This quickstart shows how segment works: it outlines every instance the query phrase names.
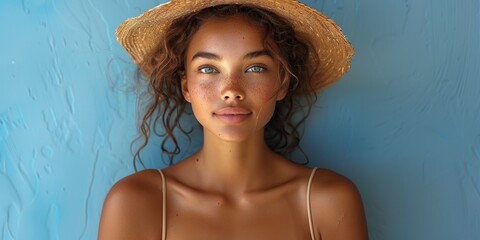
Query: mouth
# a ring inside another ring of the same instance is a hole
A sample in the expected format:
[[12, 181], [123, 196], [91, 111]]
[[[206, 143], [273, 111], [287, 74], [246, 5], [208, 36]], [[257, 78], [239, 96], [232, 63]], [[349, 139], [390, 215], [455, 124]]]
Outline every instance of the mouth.
[[227, 107], [219, 109], [214, 112], [215, 115], [246, 115], [251, 114], [251, 112], [244, 108], [240, 107]]
[[213, 113], [214, 116], [222, 121], [226, 123], [239, 123], [243, 121], [252, 115], [252, 112], [251, 112], [246, 109], [239, 107], [226, 107], [218, 110]]

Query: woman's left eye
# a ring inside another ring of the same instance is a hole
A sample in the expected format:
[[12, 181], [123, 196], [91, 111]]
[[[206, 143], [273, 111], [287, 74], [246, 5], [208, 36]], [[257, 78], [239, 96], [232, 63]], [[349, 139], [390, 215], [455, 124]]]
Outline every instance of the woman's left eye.
[[247, 72], [252, 72], [256, 73], [263, 72], [266, 70], [264, 67], [258, 66], [253, 66], [249, 68], [248, 67]]

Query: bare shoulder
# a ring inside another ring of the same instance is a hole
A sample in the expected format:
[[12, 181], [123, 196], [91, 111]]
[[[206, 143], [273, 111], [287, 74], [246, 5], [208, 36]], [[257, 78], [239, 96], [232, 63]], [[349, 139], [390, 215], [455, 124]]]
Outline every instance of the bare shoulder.
[[147, 239], [153, 236], [159, 236], [161, 229], [149, 226], [154, 225], [161, 226], [162, 207], [162, 184], [160, 174], [155, 170], [145, 170], [126, 177], [120, 180], [112, 187], [107, 196], [104, 203], [99, 228], [99, 240], [112, 239]]
[[347, 207], [357, 207], [362, 206], [360, 194], [353, 182], [344, 176], [329, 170], [323, 169], [318, 169], [313, 179], [311, 195], [312, 202], [316, 205], [316, 209], [335, 214], [337, 210], [343, 209]]
[[353, 194], [358, 193], [357, 189], [354, 183], [346, 177], [335, 172], [327, 169], [323, 169], [319, 168], [316, 172], [313, 181], [312, 189], [317, 193], [332, 194]]
[[339, 174], [329, 170], [323, 169], [318, 169], [312, 182], [311, 199], [312, 212], [316, 228], [323, 240], [340, 239], [361, 240], [368, 239], [368, 233], [363, 206], [360, 194], [353, 182], [347, 178]]

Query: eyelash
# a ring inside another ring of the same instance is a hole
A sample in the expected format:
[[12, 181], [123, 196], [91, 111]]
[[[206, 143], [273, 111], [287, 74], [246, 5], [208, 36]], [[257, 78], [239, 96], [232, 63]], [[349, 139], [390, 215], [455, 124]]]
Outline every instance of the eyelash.
[[[209, 74], [218, 73], [218, 70], [213, 67], [209, 66], [201, 66], [200, 68], [199, 66], [198, 72], [205, 74]], [[263, 66], [256, 65], [249, 67], [246, 71], [246, 72], [257, 73], [265, 72], [267, 69]], [[204, 71], [207, 69], [212, 70], [210, 71]], [[256, 71], [252, 70], [255, 69], [256, 69]]]
[[[207, 74], [218, 73], [217, 69], [213, 68], [215, 67], [207, 66], [201, 66], [200, 68], [199, 66], [198, 72], [205, 74]], [[206, 69], [210, 69], [213, 71], [209, 72], [205, 72], [204, 70]]]
[[[250, 72], [257, 73], [265, 72], [266, 70], [266, 68], [262, 66], [256, 65], [254, 66], [252, 66], [248, 68], [246, 72]], [[255, 69], [253, 68], [258, 68], [257, 71], [253, 71], [252, 69]], [[252, 71], [250, 71], [251, 69]]]

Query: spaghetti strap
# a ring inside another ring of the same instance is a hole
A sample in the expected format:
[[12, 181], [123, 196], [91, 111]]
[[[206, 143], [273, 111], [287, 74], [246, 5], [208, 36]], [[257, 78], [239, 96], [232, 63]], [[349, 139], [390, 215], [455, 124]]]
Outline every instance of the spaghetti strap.
[[311, 193], [311, 187], [313, 178], [317, 169], [316, 167], [314, 168], [313, 168], [308, 181], [307, 188], [307, 210], [309, 226], [311, 237], [312, 240], [315, 240], [315, 238], [313, 222], [311, 207], [310, 197]]
[[160, 173], [162, 180], [162, 220], [162, 240], [166, 240], [166, 182], [165, 177], [161, 169], [158, 169], [159, 174]]

